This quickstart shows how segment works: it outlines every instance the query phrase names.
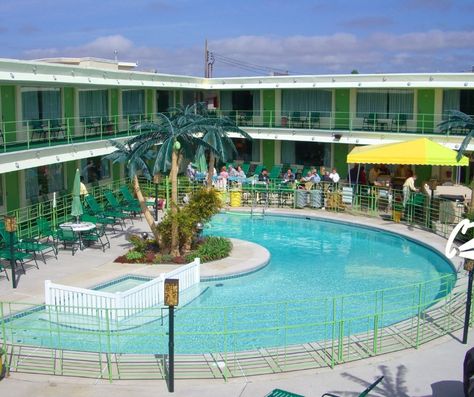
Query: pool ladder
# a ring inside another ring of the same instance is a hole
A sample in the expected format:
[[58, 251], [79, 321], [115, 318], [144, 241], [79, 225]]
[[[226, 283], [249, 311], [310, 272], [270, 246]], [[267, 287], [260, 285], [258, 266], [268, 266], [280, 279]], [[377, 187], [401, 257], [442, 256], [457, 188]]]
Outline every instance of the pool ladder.
[[255, 212], [258, 207], [257, 193], [258, 192], [254, 191], [252, 192], [252, 196], [251, 217], [253, 218], [255, 214], [255, 216], [260, 215], [262, 219], [265, 217], [265, 213], [267, 208], [268, 208], [269, 197], [269, 193], [267, 192], [263, 193], [265, 194], [265, 198], [263, 204], [262, 211], [260, 212]]

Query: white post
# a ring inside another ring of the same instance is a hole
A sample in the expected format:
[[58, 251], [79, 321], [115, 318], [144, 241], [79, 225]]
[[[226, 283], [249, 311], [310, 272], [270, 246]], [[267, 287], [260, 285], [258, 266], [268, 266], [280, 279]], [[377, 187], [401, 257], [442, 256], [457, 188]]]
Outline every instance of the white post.
[[45, 280], [45, 303], [46, 305], [50, 305], [51, 303], [50, 294], [51, 284], [51, 280]]

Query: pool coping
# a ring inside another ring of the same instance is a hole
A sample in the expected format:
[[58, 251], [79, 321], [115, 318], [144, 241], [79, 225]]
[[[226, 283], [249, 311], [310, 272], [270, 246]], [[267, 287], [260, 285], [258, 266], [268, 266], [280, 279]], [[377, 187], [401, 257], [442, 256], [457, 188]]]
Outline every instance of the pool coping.
[[258, 244], [245, 240], [230, 238], [233, 247], [230, 255], [226, 258], [219, 260], [201, 264], [201, 270], [200, 281], [214, 281], [240, 277], [254, 273], [264, 268], [269, 264], [271, 257], [270, 252], [264, 247]]

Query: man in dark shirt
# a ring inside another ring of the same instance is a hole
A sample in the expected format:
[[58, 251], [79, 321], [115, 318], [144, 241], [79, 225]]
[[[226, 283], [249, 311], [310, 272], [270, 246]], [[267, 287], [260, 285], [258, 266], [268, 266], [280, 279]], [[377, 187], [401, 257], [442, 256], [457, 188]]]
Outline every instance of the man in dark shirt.
[[258, 177], [258, 181], [260, 182], [264, 182], [268, 184], [269, 183], [269, 179], [268, 170], [265, 168], [263, 168], [261, 173]]

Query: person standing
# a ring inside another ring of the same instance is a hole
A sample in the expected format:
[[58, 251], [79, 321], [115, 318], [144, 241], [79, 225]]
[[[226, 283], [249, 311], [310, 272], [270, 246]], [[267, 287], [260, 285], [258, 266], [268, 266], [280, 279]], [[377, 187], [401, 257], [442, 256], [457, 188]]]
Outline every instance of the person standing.
[[338, 173], [336, 168], [333, 168], [330, 174], [329, 173], [329, 177], [333, 183], [338, 183], [340, 179], [340, 177]]
[[413, 172], [412, 170], [407, 170], [407, 176], [408, 176], [403, 185], [403, 206], [405, 207], [409, 199], [412, 192], [418, 192], [418, 190], [415, 186], [416, 176]]

